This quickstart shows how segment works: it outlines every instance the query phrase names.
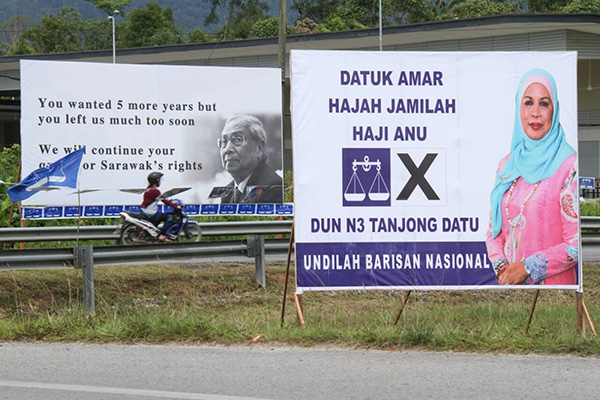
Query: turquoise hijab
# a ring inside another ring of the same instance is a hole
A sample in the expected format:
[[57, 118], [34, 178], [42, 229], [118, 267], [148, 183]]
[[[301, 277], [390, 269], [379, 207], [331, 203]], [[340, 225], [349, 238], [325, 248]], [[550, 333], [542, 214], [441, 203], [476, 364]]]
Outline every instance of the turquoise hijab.
[[[521, 79], [516, 97], [515, 119], [511, 147], [511, 154], [502, 170], [497, 174], [494, 187], [491, 193], [491, 208], [492, 232], [494, 239], [499, 233], [502, 226], [502, 199], [504, 194], [509, 188], [515, 179], [522, 177], [525, 182], [532, 184], [552, 176], [560, 166], [575, 150], [567, 143], [563, 129], [559, 121], [559, 105], [556, 84], [552, 75], [542, 69], [533, 69], [525, 74]], [[532, 83], [542, 83], [550, 92], [554, 108], [551, 127], [549, 131], [542, 139], [534, 140], [528, 137], [522, 128], [520, 116], [520, 107], [523, 94]]]

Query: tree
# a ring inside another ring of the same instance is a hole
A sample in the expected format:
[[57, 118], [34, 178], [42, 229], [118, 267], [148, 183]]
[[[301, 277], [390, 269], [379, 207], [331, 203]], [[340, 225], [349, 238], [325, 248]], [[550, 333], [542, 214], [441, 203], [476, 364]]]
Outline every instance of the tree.
[[312, 33], [316, 31], [317, 24], [314, 21], [309, 18], [303, 18], [297, 20], [295, 26], [296, 33], [301, 34]]
[[[254, 38], [277, 37], [279, 34], [279, 18], [269, 17], [258, 21], [253, 24], [250, 30], [249, 37]], [[297, 33], [295, 27], [290, 26], [286, 24], [286, 35], [292, 35]]]
[[249, 37], [251, 28], [254, 23], [267, 17], [266, 13], [269, 9], [268, 5], [263, 1], [259, 0], [202, 0], [211, 4], [211, 9], [209, 14], [205, 20], [205, 24], [210, 25], [221, 23], [221, 27], [217, 31], [217, 36], [221, 39], [244, 39]]
[[279, 33], [279, 18], [270, 17], [255, 22], [252, 26], [249, 33], [249, 37], [252, 38], [277, 37]]
[[[335, 0], [331, 1], [313, 0], [305, 0], [303, 1], [294, 1], [293, 7], [296, 7], [300, 13], [300, 23], [299, 30], [304, 32], [309, 31], [304, 25], [310, 25], [309, 21], [313, 21], [317, 23], [316, 31], [333, 31], [342, 30], [361, 29], [379, 26], [379, 0]], [[382, 20], [384, 25], [389, 25], [392, 18], [402, 11], [402, 4], [407, 1], [387, 0], [382, 0]], [[427, 3], [432, 11], [434, 6], [426, 0], [411, 0], [414, 2]]]
[[363, 29], [366, 27], [362, 24], [358, 24], [356, 20], [347, 21], [338, 15], [334, 15], [330, 17], [324, 22], [318, 25], [315, 30], [318, 32], [327, 32], [348, 30], [359, 29]]
[[1, 53], [13, 55], [22, 54], [31, 54], [35, 52], [32, 46], [23, 38], [23, 34], [29, 30], [33, 25], [31, 18], [23, 16], [13, 16], [11, 19], [0, 24], [0, 43], [2, 43], [2, 48]]
[[569, 0], [527, 0], [527, 6], [530, 12], [537, 13], [558, 12], [559, 9], [565, 6], [569, 3]]
[[207, 42], [208, 40], [207, 36], [199, 29], [201, 28], [196, 28], [196, 29], [188, 33], [188, 42], [191, 43], [198, 43]]
[[293, 0], [292, 7], [299, 11], [300, 19], [308, 18], [318, 24], [324, 22], [335, 13], [335, 10], [342, 4], [342, 0]]
[[35, 54], [36, 52], [35, 48], [23, 37], [21, 37], [12, 45], [7, 47], [6, 52], [9, 55]]
[[20, 16], [14, 16], [8, 21], [2, 22], [0, 25], [0, 42], [9, 44], [10, 45], [14, 45], [19, 39], [23, 33], [30, 29], [33, 25], [32, 19], [30, 17]]
[[55, 15], [46, 15], [40, 19], [40, 24], [33, 27], [23, 35], [24, 39], [28, 40], [37, 53], [55, 53], [81, 51], [83, 48], [82, 31], [83, 33], [83, 23], [76, 9], [72, 7], [65, 7]]
[[[208, 12], [205, 23], [219, 25], [216, 35], [207, 35], [198, 28], [182, 36], [175, 25], [173, 12], [170, 7], [163, 9], [156, 3], [147, 3], [146, 8], [137, 8], [123, 16], [124, 21], [119, 23], [116, 35], [120, 47], [135, 47], [174, 44], [184, 42], [197, 43], [213, 40], [273, 37], [278, 35], [279, 20], [267, 14], [269, 7], [266, 0], [178, 0], [176, 4], [179, 12], [189, 9], [196, 2], [201, 1], [211, 7], [202, 10], [204, 16]], [[49, 14], [42, 17], [39, 24], [33, 25], [30, 19], [18, 16], [0, 25], [0, 54], [17, 54], [50, 53], [108, 49], [112, 46], [111, 21], [104, 17], [82, 21], [78, 12], [73, 8], [65, 7], [56, 14]], [[600, 13], [600, 0], [382, 0], [384, 25], [426, 22], [436, 20], [470, 18], [490, 15], [518, 13], [524, 11], [529, 12], [580, 13]], [[294, 27], [286, 27], [286, 34], [336, 31], [377, 27], [379, 23], [379, 0], [293, 0], [293, 7], [297, 9], [300, 15]], [[110, 15], [118, 8], [121, 12], [134, 0], [85, 0]], [[41, 8], [48, 3], [40, 3], [37, 8]]]
[[484, 16], [506, 14], [511, 14], [520, 9], [520, 4], [512, 1], [478, 0], [464, 0], [453, 7], [450, 18], [457, 19], [464, 19]]
[[163, 10], [157, 3], [147, 2], [147, 8], [136, 8], [128, 14], [125, 21], [121, 25], [122, 34], [121, 45], [124, 47], [137, 47], [181, 43], [181, 37], [175, 25], [172, 10], [168, 7]]
[[[0, 171], [2, 171], [1, 179], [7, 182], [18, 182], [19, 178], [18, 174], [19, 168], [21, 149], [20, 144], [14, 144], [11, 146], [5, 146], [0, 151]], [[10, 227], [8, 224], [9, 220], [12, 220], [12, 226], [18, 226], [19, 214], [18, 207], [12, 207], [12, 204], [7, 194], [6, 189], [10, 186], [4, 185], [0, 185], [0, 223], [2, 227]], [[11, 214], [11, 209], [13, 213]]]
[[566, 13], [600, 13], [600, 2], [597, 0], [574, 0], [560, 9], [561, 12]]
[[[379, 0], [346, 0], [343, 4], [337, 7], [336, 14], [344, 20], [345, 20], [347, 24], [361, 25], [365, 27], [379, 27]], [[382, 10], [382, 17], [384, 24], [387, 22], [387, 18], [393, 15], [394, 11], [394, 5], [395, 1], [389, 0], [381, 0]]]
[[436, 20], [439, 13], [438, 8], [435, 4], [428, 0], [401, 0], [396, 2], [394, 12], [394, 19], [398, 24], [411, 23], [416, 23], [432, 21]]
[[103, 11], [108, 15], [113, 15], [114, 11], [118, 9], [121, 13], [133, 0], [85, 0], [91, 3], [97, 8]]
[[[93, 50], [103, 50], [112, 48], [112, 23], [108, 18], [100, 20], [96, 20], [92, 19], [84, 21], [83, 28], [83, 34], [84, 50], [88, 51]], [[117, 38], [120, 30], [116, 29]]]

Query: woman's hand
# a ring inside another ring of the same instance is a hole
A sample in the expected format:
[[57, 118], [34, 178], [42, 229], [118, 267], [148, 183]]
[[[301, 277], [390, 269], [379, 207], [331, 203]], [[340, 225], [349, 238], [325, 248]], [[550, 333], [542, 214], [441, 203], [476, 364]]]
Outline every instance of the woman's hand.
[[523, 283], [527, 279], [528, 275], [523, 262], [516, 262], [518, 263], [507, 264], [502, 267], [499, 271], [498, 277], [498, 281], [500, 285], [517, 285]]

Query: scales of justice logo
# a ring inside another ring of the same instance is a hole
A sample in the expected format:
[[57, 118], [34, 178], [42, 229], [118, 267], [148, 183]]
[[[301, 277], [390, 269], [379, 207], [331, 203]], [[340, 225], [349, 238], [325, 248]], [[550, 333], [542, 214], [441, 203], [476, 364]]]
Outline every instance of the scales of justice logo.
[[343, 206], [390, 206], [391, 202], [390, 183], [390, 153], [389, 149], [353, 149], [343, 148], [342, 155]]

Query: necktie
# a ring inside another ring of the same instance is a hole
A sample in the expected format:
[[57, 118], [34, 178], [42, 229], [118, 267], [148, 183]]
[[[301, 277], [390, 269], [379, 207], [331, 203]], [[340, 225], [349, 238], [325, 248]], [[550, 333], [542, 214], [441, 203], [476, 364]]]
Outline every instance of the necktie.
[[240, 202], [243, 196], [243, 192], [240, 191], [239, 188], [236, 187], [235, 191], [234, 192], [234, 202]]

